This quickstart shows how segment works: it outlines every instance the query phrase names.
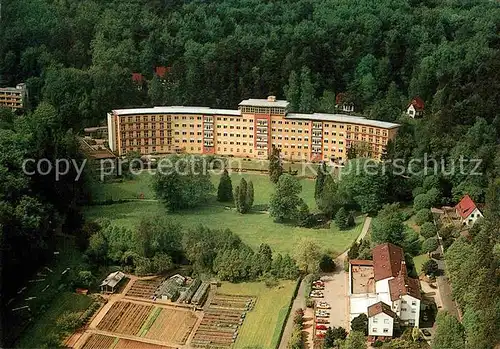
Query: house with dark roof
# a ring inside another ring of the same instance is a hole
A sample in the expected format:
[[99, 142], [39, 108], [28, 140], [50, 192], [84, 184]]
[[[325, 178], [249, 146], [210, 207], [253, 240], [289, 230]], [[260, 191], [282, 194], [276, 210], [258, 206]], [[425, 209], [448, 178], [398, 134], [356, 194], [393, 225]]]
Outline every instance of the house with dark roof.
[[350, 112], [354, 112], [354, 104], [351, 97], [347, 93], [343, 92], [336, 94], [336, 108], [340, 111], [350, 113]]
[[406, 112], [411, 118], [417, 118], [423, 116], [424, 106], [424, 102], [421, 98], [417, 96], [417, 97], [413, 98], [409, 104], [408, 104]]
[[381, 301], [368, 307], [367, 311], [368, 313], [368, 336], [374, 337], [374, 341], [377, 340], [381, 340], [386, 339], [381, 337], [393, 337], [394, 322], [398, 320], [397, 314], [393, 311], [389, 305]]
[[483, 217], [483, 215], [475, 203], [470, 197], [469, 195], [465, 195], [459, 203], [455, 206], [456, 214], [460, 217], [462, 224], [467, 226], [471, 226], [475, 223], [477, 219]]
[[[419, 280], [409, 277], [404, 257], [404, 252], [402, 248], [390, 243], [384, 243], [373, 248], [373, 261], [362, 261], [358, 260], [350, 264], [349, 274], [350, 280], [350, 314], [351, 320], [361, 313], [367, 314], [369, 319], [369, 336], [374, 341], [380, 339], [379, 337], [392, 337], [393, 327], [396, 322], [406, 326], [418, 327], [420, 318], [420, 304], [422, 299]], [[363, 279], [356, 276], [356, 272], [362, 269], [358, 266], [363, 266], [362, 273], [369, 276], [373, 275], [374, 288], [364, 288], [367, 291], [355, 292], [363, 288], [351, 286], [358, 280], [364, 283], [370, 281], [371, 277]], [[372, 271], [368, 270], [370, 266], [374, 267]]]

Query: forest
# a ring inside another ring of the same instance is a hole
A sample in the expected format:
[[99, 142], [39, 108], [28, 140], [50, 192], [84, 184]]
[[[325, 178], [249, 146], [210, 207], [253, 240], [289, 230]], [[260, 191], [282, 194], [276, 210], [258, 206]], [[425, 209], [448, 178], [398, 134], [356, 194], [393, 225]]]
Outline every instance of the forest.
[[[413, 202], [416, 210], [438, 204], [453, 204], [466, 192], [477, 202], [487, 202], [491, 218], [467, 240], [459, 239], [449, 247], [448, 256], [451, 261], [451, 281], [459, 285], [453, 292], [465, 312], [464, 322], [467, 344], [471, 348], [490, 348], [498, 334], [498, 312], [485, 311], [499, 308], [498, 297], [485, 300], [485, 293], [499, 295], [498, 200], [500, 189], [500, 119], [497, 106], [500, 94], [500, 7], [498, 2], [485, 0], [357, 0], [214, 0], [3, 0], [0, 11], [0, 86], [12, 86], [25, 81], [29, 91], [27, 107], [22, 118], [5, 110], [0, 110], [0, 220], [3, 281], [2, 299], [7, 299], [54, 249], [56, 234], [78, 234], [84, 222], [78, 208], [86, 199], [86, 180], [75, 182], [72, 171], [57, 183], [52, 176], [23, 176], [22, 168], [23, 159], [59, 158], [82, 159], [75, 136], [85, 127], [103, 123], [107, 112], [117, 108], [162, 105], [196, 105], [234, 109], [242, 99], [274, 95], [292, 100], [292, 110], [332, 112], [336, 95], [346, 92], [358, 113], [371, 118], [402, 123], [396, 139], [388, 145], [386, 160], [428, 158], [452, 162], [464, 157], [481, 159], [481, 177], [458, 173], [430, 178], [386, 175], [377, 179], [359, 176], [340, 184], [330, 183], [318, 192], [317, 205], [331, 216], [340, 205], [352, 204], [365, 213], [376, 214], [384, 204], [400, 201]], [[414, 96], [420, 96], [425, 103], [424, 118], [410, 121], [400, 115]], [[476, 255], [481, 262], [463, 265], [457, 262], [465, 255]], [[471, 290], [468, 276], [481, 270], [475, 280], [479, 286]], [[155, 67], [166, 67], [166, 74], [160, 78], [155, 73]], [[143, 80], [132, 80], [132, 73], [142, 74]], [[342, 202], [347, 193], [353, 202]], [[231, 257], [221, 252], [218, 260]]]

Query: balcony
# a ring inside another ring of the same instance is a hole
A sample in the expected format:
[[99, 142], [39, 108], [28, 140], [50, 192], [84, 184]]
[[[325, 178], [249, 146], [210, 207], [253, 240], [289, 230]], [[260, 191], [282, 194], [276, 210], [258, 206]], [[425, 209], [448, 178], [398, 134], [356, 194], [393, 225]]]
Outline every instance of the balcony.
[[315, 129], [322, 129], [322, 123], [313, 123], [313, 124], [312, 128]]

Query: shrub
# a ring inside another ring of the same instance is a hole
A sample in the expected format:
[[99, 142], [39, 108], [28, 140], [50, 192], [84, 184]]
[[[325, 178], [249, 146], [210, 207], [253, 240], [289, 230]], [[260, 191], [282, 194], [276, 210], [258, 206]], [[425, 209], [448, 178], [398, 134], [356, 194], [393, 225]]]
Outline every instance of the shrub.
[[426, 222], [431, 222], [432, 220], [432, 215], [430, 210], [428, 209], [422, 209], [418, 211], [415, 216], [415, 223], [420, 226], [424, 224]]
[[432, 200], [428, 194], [419, 194], [414, 198], [414, 202], [413, 206], [414, 210], [420, 211], [421, 210], [426, 208], [429, 209], [432, 207]]
[[321, 259], [320, 262], [319, 267], [322, 272], [331, 272], [335, 271], [335, 264], [334, 260], [329, 256], [330, 255], [324, 254]]
[[436, 236], [437, 230], [434, 224], [430, 222], [425, 222], [421, 227], [420, 233], [424, 238], [428, 239]]
[[402, 211], [401, 216], [402, 214], [402, 219], [405, 221], [411, 218], [412, 215], [413, 217], [414, 211], [412, 210], [408, 210], [410, 211]]
[[428, 260], [422, 265], [422, 270], [421, 270], [425, 275], [432, 276], [436, 276], [439, 270], [438, 265], [436, 261], [432, 259]]
[[82, 325], [82, 320], [81, 322], [80, 314], [76, 312], [65, 312], [58, 318], [56, 322], [58, 327], [63, 331], [65, 331], [69, 332], [73, 331]]
[[438, 248], [438, 242], [436, 237], [432, 237], [427, 239], [422, 243], [422, 252], [426, 253], [430, 253], [434, 251]]
[[307, 297], [306, 300], [306, 307], [311, 308], [315, 307], [314, 306], [314, 301], [311, 297]]

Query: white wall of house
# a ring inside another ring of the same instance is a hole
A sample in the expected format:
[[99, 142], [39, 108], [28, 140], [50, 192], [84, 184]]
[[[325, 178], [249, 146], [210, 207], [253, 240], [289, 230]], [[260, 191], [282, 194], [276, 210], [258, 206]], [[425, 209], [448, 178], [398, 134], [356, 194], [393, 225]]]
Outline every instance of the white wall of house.
[[388, 293], [390, 292], [389, 287], [389, 280], [393, 279], [393, 277], [388, 278], [384, 279], [375, 282], [375, 292], [378, 293]]
[[349, 297], [350, 303], [350, 321], [361, 314], [367, 314], [368, 307], [378, 302], [378, 298], [376, 294], [369, 293], [365, 294], [354, 294]]
[[368, 319], [369, 322], [368, 333], [371, 336], [393, 336], [394, 319], [390, 316], [384, 313], [380, 313]]
[[409, 295], [403, 295], [401, 298], [399, 311], [395, 311], [403, 323], [413, 326], [417, 327], [419, 326], [420, 306], [420, 300], [413, 297]]
[[115, 131], [114, 117], [111, 113], [107, 113], [107, 117], [108, 137], [108, 145], [111, 150], [112, 151], [116, 151], [115, 146], [115, 136], [116, 138]]
[[407, 114], [411, 117], [414, 118], [416, 115], [416, 111], [413, 105], [411, 103], [407, 110]]
[[466, 224], [468, 226], [472, 226], [476, 221], [478, 219], [483, 217], [482, 213], [476, 208], [468, 217], [462, 220], [462, 222]]

